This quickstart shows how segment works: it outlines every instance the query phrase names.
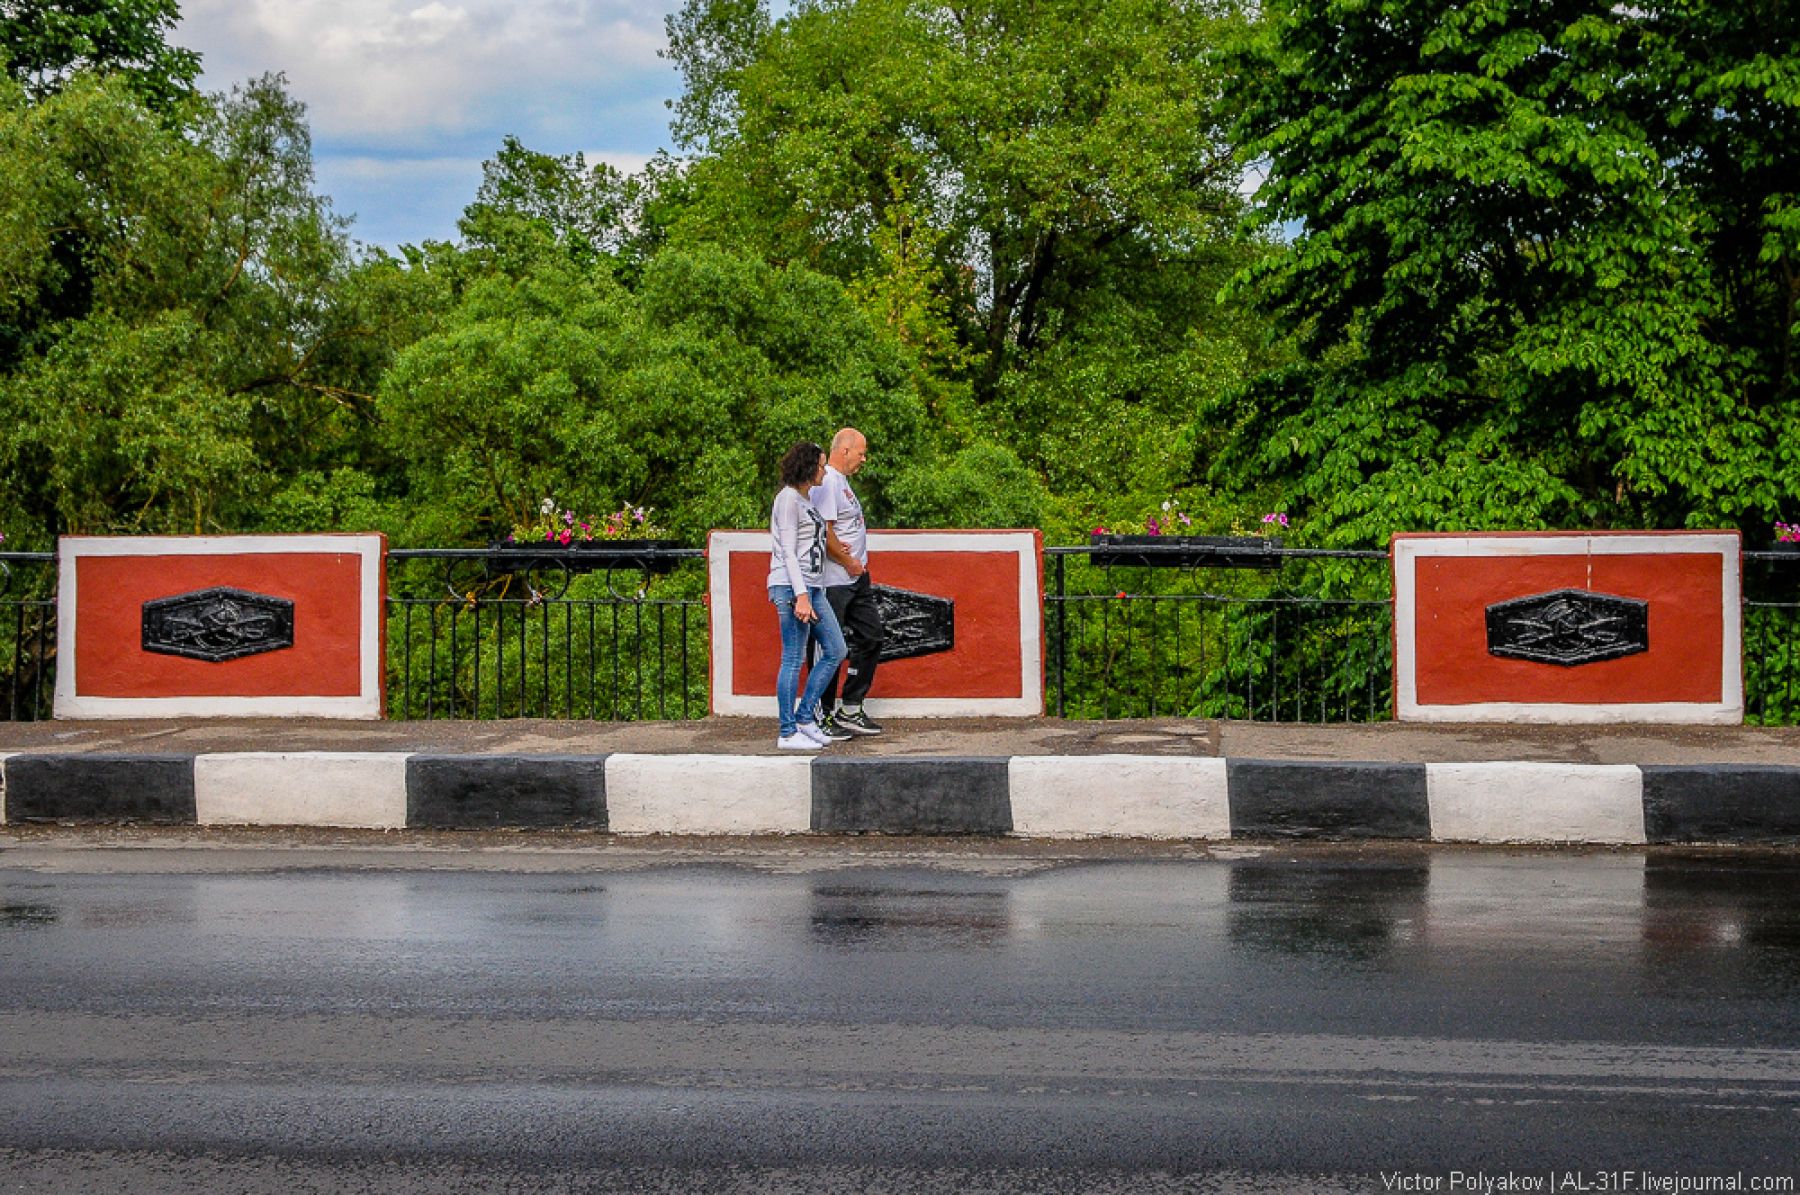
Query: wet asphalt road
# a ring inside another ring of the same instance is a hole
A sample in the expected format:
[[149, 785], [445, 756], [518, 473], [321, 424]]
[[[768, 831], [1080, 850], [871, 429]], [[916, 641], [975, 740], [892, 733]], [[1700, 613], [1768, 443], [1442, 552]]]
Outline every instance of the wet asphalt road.
[[96, 868], [80, 857], [25, 867], [0, 850], [0, 1191], [865, 1191], [1392, 1190], [1481, 1190], [1482, 1179], [1568, 1191], [1654, 1190], [1660, 1180], [1800, 1176], [1800, 854], [1565, 853], [1348, 848], [1150, 860], [800, 851], [731, 865], [618, 855], [553, 871], [463, 870], [451, 851], [421, 870], [371, 863], [286, 870], [197, 857], [193, 867]]

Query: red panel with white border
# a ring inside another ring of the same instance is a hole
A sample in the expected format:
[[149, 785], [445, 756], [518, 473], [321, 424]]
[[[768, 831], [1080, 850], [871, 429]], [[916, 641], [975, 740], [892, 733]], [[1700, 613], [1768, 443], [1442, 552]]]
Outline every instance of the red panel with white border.
[[[954, 647], [949, 651], [882, 662], [866, 705], [874, 717], [989, 716], [1037, 716], [1043, 712], [1042, 538], [1037, 531], [870, 531], [869, 565], [872, 582], [946, 599], [954, 602]], [[717, 714], [774, 717], [780, 641], [776, 615], [767, 591], [771, 547], [768, 532], [714, 531], [708, 541], [712, 711]]]
[[[304, 716], [373, 719], [383, 714], [385, 650], [385, 537], [371, 534], [186, 537], [65, 537], [59, 542], [58, 667], [54, 712], [57, 718], [218, 717]], [[216, 662], [145, 649], [145, 603], [196, 594], [219, 587], [293, 603], [293, 645]]]
[[[1401, 534], [1393, 538], [1396, 717], [1409, 721], [1624, 722], [1735, 724], [1743, 718], [1741, 647], [1741, 541], [1736, 532]], [[1489, 651], [1487, 610], [1496, 603], [1578, 590], [1647, 604], [1647, 650], [1574, 665], [1498, 656]]]

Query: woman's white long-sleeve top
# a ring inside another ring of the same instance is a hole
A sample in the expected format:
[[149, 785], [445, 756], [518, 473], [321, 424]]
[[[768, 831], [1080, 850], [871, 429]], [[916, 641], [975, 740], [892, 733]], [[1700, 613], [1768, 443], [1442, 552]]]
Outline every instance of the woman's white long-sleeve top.
[[821, 585], [826, 553], [826, 525], [809, 500], [791, 487], [783, 486], [775, 497], [771, 514], [772, 555], [768, 586], [788, 585], [796, 595], [805, 593], [808, 587]]

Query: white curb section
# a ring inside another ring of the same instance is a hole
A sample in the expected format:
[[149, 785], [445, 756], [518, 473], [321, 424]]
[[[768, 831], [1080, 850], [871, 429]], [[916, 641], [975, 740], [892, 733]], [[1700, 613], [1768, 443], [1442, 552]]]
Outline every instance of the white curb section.
[[1427, 764], [1427, 789], [1433, 841], [1637, 844], [1646, 843], [1642, 774], [1636, 765], [1587, 765], [1523, 762]]
[[811, 830], [811, 759], [755, 756], [612, 754], [606, 763], [606, 800], [609, 832], [620, 834], [799, 834]]
[[298, 752], [294, 753], [234, 753], [197, 756], [194, 765], [197, 822], [201, 825], [262, 825], [402, 829], [407, 825], [407, 753]]
[[7, 789], [5, 765], [7, 760], [15, 753], [0, 752], [0, 825], [7, 825], [6, 806]]
[[1226, 759], [1216, 758], [1104, 755], [1096, 756], [1011, 757], [1008, 765], [1014, 834], [1038, 837], [1230, 838], [1231, 832]]

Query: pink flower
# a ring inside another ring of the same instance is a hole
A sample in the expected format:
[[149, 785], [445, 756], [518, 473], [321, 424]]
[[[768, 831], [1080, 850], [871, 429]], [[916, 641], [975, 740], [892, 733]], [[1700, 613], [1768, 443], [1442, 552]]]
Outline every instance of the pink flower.
[[1103, 526], [1096, 526], [1093, 530], [1093, 534], [1109, 534], [1108, 530]]
[[1184, 512], [1177, 515], [1178, 519], [1184, 527], [1191, 526], [1192, 522], [1191, 518]]
[[1154, 536], [1158, 536], [1162, 534], [1162, 527], [1158, 520], [1153, 516], [1146, 520], [1146, 534]]

